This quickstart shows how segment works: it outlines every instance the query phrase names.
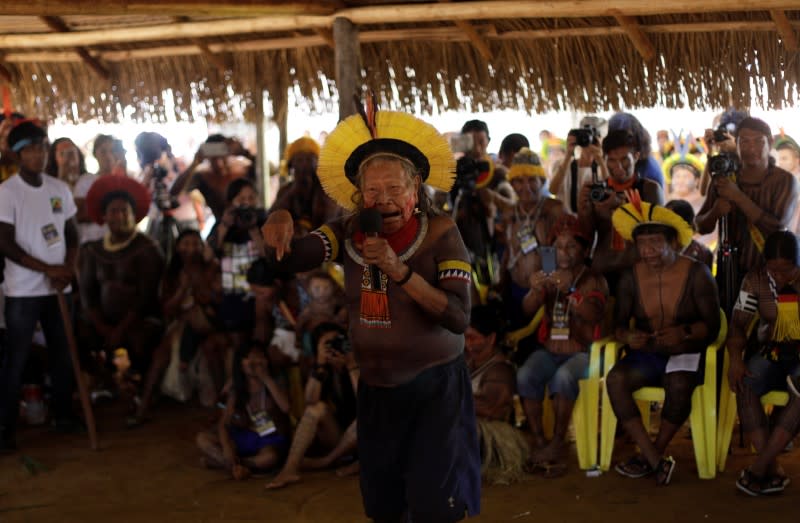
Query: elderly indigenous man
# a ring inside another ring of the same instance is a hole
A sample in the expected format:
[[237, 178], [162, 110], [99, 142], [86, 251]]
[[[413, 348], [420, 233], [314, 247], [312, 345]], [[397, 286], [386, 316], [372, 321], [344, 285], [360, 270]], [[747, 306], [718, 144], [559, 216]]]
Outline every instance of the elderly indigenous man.
[[31, 121], [21, 121], [8, 134], [8, 146], [19, 166], [19, 173], [12, 176], [0, 186], [0, 252], [5, 258], [3, 292], [5, 296], [6, 344], [0, 372], [0, 452], [14, 450], [16, 446], [15, 431], [19, 408], [19, 396], [21, 381], [30, 351], [32, 338], [37, 322], [41, 323], [48, 346], [50, 370], [53, 381], [53, 403], [54, 419], [57, 429], [72, 430], [79, 427], [71, 411], [72, 388], [72, 368], [56, 292], [70, 292], [79, 238], [74, 219], [76, 208], [68, 186], [63, 182], [43, 174], [47, 158], [48, 144], [46, 131]]
[[764, 238], [773, 232], [789, 227], [798, 201], [798, 183], [791, 174], [776, 166], [770, 154], [773, 138], [768, 124], [759, 119], [747, 117], [740, 122], [736, 131], [736, 144], [741, 167], [733, 176], [715, 176], [711, 184], [706, 199], [696, 219], [698, 233], [705, 234], [711, 232], [723, 216], [728, 216], [728, 232], [730, 243], [738, 248], [738, 272], [736, 279], [737, 288], [747, 272], [763, 264]]
[[[789, 404], [783, 410], [770, 434], [768, 419], [759, 398], [772, 390], [786, 390], [787, 378], [794, 388], [800, 373], [800, 361], [798, 350], [800, 346], [800, 322], [798, 318], [798, 295], [800, 291], [800, 259], [797, 238], [790, 231], [777, 231], [768, 237], [764, 246], [765, 266], [750, 271], [745, 277], [733, 311], [727, 345], [730, 357], [729, 379], [731, 387], [736, 393], [739, 415], [743, 428], [759, 455], [754, 464], [742, 472], [737, 482], [737, 487], [751, 496], [781, 492], [789, 484], [776, 459], [800, 428], [800, 400], [791, 394]], [[748, 330], [757, 317], [757, 351], [745, 363], [743, 356], [749, 335]]]
[[127, 348], [135, 371], [144, 373], [149, 365], [150, 353], [158, 343], [162, 329], [159, 287], [164, 265], [163, 256], [154, 240], [136, 230], [136, 225], [147, 213], [150, 202], [150, 193], [143, 185], [128, 177], [112, 175], [99, 178], [92, 186], [87, 195], [87, 208], [89, 215], [95, 223], [107, 225], [108, 231], [103, 239], [88, 243], [81, 247], [79, 277], [82, 305], [95, 338], [93, 342], [98, 350], [105, 349], [112, 352], [119, 348]]
[[[455, 522], [480, 511], [480, 460], [469, 374], [462, 354], [470, 307], [470, 269], [467, 252], [452, 219], [433, 214], [423, 182], [447, 192], [453, 179], [453, 160], [447, 141], [432, 127], [405, 113], [379, 112], [371, 102], [366, 110], [343, 121], [330, 135], [320, 155], [319, 177], [327, 193], [344, 208], [362, 213], [359, 220], [352, 216], [342, 221], [329, 223], [303, 238], [290, 241], [295, 227], [288, 211], [272, 212], [263, 230], [267, 245], [275, 248], [277, 258], [298, 271], [306, 271], [325, 261], [340, 259], [344, 266], [350, 337], [360, 372], [357, 413], [359, 457], [361, 461], [361, 489], [367, 516], [378, 522], [406, 521]], [[367, 233], [357, 227], [360, 221]]]
[[287, 148], [284, 157], [285, 164], [289, 174], [293, 175], [293, 181], [280, 189], [270, 211], [281, 209], [286, 210], [291, 214], [295, 224], [296, 234], [305, 235], [335, 218], [340, 210], [339, 206], [325, 193], [317, 175], [317, 170], [320, 148], [319, 144], [311, 138], [303, 137], [290, 144]]
[[[704, 349], [716, 338], [720, 325], [719, 301], [716, 286], [708, 268], [702, 263], [678, 254], [691, 240], [693, 232], [689, 224], [673, 212], [663, 207], [641, 202], [635, 198], [614, 212], [613, 224], [622, 237], [634, 243], [641, 260], [622, 274], [617, 290], [615, 312], [616, 338], [625, 344], [626, 353], [605, 378], [613, 410], [625, 430], [642, 452], [614, 467], [622, 475], [637, 479], [654, 473], [658, 485], [669, 485], [675, 466], [675, 460], [664, 455], [667, 445], [690, 414], [692, 393], [701, 376]], [[655, 442], [651, 441], [639, 415], [633, 396], [635, 391], [644, 386], [664, 386], [665, 398], [658, 435]]]
[[548, 198], [541, 193], [546, 181], [545, 172], [537, 154], [527, 148], [523, 148], [515, 156], [507, 177], [518, 197], [518, 202], [505, 216], [506, 249], [504, 253], [502, 279], [504, 290], [504, 300], [507, 305], [511, 328], [518, 328], [527, 322], [528, 317], [521, 313], [522, 302], [529, 289], [531, 276], [542, 268], [541, 247], [551, 246], [553, 239], [551, 232], [554, 225], [565, 212], [562, 202], [556, 199]]
[[[588, 347], [601, 336], [601, 324], [608, 296], [608, 289], [604, 278], [589, 271], [585, 262], [591, 244], [579, 230], [576, 219], [570, 215], [564, 215], [554, 228], [557, 268], [553, 273], [537, 272], [530, 276], [530, 290], [523, 301], [523, 310], [530, 318], [541, 307], [545, 307], [545, 315], [539, 329], [539, 341], [545, 348], [533, 352], [517, 374], [518, 389], [534, 439], [535, 448], [528, 463], [529, 470], [542, 473], [547, 477], [557, 477], [566, 471], [564, 460], [567, 433], [574, 404], [579, 392], [579, 380], [586, 377], [589, 363]], [[542, 421], [543, 403], [546, 387], [553, 399], [555, 410], [555, 427], [552, 442], [546, 443]]]
[[602, 147], [605, 162], [598, 167], [605, 176], [605, 188], [585, 184], [580, 192], [578, 215], [582, 228], [591, 236], [597, 235], [591, 268], [595, 273], [603, 274], [613, 295], [621, 272], [633, 265], [637, 258], [636, 248], [631, 244], [627, 244], [611, 224], [611, 213], [629, 200], [629, 194], [637, 193], [644, 202], [661, 205], [664, 201], [663, 191], [657, 182], [640, 177], [636, 170], [639, 155], [633, 137], [625, 131], [613, 131], [603, 140]]
[[516, 388], [515, 370], [498, 345], [505, 331], [505, 323], [500, 305], [491, 302], [486, 305], [478, 305], [471, 310], [470, 325], [465, 334], [465, 355], [470, 372], [481, 447], [482, 467], [482, 477], [491, 484], [509, 484], [521, 479], [528, 445], [521, 433], [509, 423], [513, 408], [513, 398]]

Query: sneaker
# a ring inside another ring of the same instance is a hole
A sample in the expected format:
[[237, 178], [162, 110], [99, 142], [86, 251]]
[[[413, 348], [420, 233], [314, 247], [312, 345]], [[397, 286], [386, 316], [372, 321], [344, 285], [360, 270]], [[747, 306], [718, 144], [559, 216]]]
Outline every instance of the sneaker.
[[786, 380], [787, 382], [789, 392], [795, 396], [795, 397], [800, 398], [800, 376], [787, 376]]
[[626, 461], [618, 463], [615, 467], [616, 472], [626, 477], [637, 479], [645, 477], [653, 473], [654, 469], [650, 465], [641, 455], [635, 455]]

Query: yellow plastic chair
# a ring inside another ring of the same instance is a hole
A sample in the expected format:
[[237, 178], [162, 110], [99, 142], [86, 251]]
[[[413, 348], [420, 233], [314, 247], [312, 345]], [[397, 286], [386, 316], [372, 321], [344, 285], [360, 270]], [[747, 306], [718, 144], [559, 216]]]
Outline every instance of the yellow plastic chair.
[[[590, 349], [590, 360], [587, 378], [579, 381], [579, 394], [573, 409], [572, 420], [575, 432], [579, 467], [583, 470], [588, 470], [597, 466], [597, 443], [599, 413], [598, 408], [600, 396], [601, 354], [605, 346], [612, 341], [609, 337], [593, 343]], [[535, 332], [544, 315], [544, 307], [541, 306], [529, 324], [522, 328], [507, 334], [506, 339], [507, 344], [516, 350], [519, 341]], [[543, 424], [546, 437], [552, 438], [555, 422], [554, 412], [550, 398], [546, 394], [543, 406]], [[515, 396], [515, 402], [520, 402], [519, 398]], [[517, 405], [517, 411], [522, 409]]]
[[[717, 339], [707, 348], [703, 384], [696, 387], [693, 393], [691, 411], [689, 420], [692, 430], [692, 437], [699, 478], [704, 479], [712, 479], [716, 476], [717, 412], [716, 396], [717, 384], [717, 352], [727, 337], [727, 324], [724, 312], [720, 311], [721, 317], [720, 329]], [[600, 468], [605, 471], [610, 468], [614, 444], [617, 420], [614, 414], [606, 388], [602, 405], [603, 411], [601, 435]], [[649, 428], [649, 402], [664, 402], [665, 390], [661, 387], [644, 387], [634, 392], [633, 399], [639, 402], [640, 410], [644, 410], [643, 422]], [[616, 362], [618, 351], [622, 346], [617, 342], [609, 345], [605, 353], [604, 376], [608, 373]], [[642, 402], [646, 402], [646, 407], [642, 409]]]
[[[726, 465], [734, 426], [737, 414], [736, 394], [730, 390], [729, 383], [727, 376], [729, 365], [728, 355], [726, 351], [720, 395], [720, 415], [717, 436], [717, 450], [716, 461], [718, 472], [724, 472]], [[773, 390], [760, 397], [761, 405], [767, 410], [775, 406], [786, 406], [789, 401], [789, 393], [785, 391]]]

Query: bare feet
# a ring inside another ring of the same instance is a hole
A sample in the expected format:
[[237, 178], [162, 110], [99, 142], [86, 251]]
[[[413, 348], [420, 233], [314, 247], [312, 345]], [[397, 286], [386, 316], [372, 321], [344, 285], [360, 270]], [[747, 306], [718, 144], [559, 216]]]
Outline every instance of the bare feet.
[[300, 481], [301, 477], [299, 474], [292, 472], [285, 471], [281, 471], [274, 479], [264, 487], [269, 490], [280, 489], [292, 484]]
[[241, 464], [237, 464], [232, 467], [231, 473], [234, 479], [238, 481], [244, 480], [250, 477], [251, 473], [250, 469]]
[[341, 478], [355, 475], [360, 473], [360, 462], [356, 461], [350, 464], [339, 468], [336, 472], [337, 477]]
[[305, 457], [301, 462], [301, 469], [308, 470], [319, 470], [327, 468], [331, 466], [331, 461], [325, 457], [317, 458], [309, 458]]
[[563, 457], [565, 448], [565, 444], [562, 440], [554, 439], [548, 444], [540, 449], [536, 450], [532, 453], [531, 458], [534, 462], [547, 462], [560, 461]]

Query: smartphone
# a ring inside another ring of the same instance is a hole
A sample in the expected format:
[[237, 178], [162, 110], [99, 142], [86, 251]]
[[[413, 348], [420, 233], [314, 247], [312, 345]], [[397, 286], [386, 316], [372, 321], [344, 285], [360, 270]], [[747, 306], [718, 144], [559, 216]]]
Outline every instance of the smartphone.
[[556, 252], [555, 247], [551, 246], [539, 246], [538, 250], [541, 258], [542, 267], [543, 273], [550, 274], [556, 271]]
[[211, 142], [201, 144], [200, 149], [204, 157], [209, 158], [228, 156], [229, 154], [229, 149], [227, 143], [223, 142]]

